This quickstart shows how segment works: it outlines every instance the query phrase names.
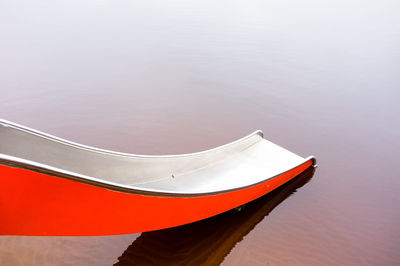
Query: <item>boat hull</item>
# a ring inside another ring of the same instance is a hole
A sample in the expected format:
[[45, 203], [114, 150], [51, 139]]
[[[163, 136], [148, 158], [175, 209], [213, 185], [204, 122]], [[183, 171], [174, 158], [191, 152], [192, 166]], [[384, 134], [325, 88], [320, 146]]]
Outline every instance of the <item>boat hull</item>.
[[0, 235], [35, 235], [39, 236], [52, 235], [76, 236], [81, 235], [101, 235], [122, 234], [142, 232], [178, 226], [207, 218], [229, 210], [256, 199], [271, 191], [295, 177], [313, 164], [313, 160], [311, 159], [292, 169], [264, 182], [242, 189], [219, 194], [194, 197], [174, 196], [173, 197], [135, 194], [117, 191], [60, 177], [53, 176], [30, 170], [0, 165]]

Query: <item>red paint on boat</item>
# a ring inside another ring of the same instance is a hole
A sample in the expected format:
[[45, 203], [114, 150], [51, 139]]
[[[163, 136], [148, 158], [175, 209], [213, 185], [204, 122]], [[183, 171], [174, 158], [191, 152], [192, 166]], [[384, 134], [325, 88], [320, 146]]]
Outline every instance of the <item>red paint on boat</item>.
[[133, 194], [115, 191], [59, 177], [44, 174], [29, 170], [0, 165], [0, 235], [102, 235], [134, 233], [155, 230], [172, 227], [204, 219], [218, 214], [244, 204], [262, 196], [287, 182], [312, 165], [312, 159], [295, 168], [263, 183], [244, 189], [210, 196], [188, 197], [163, 197]]

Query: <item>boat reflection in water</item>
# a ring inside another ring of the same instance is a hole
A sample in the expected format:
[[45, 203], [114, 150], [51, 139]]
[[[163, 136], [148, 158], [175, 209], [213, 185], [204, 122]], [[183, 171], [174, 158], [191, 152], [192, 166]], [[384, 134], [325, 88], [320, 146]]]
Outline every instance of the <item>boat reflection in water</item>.
[[118, 259], [118, 261], [115, 265], [179, 265], [217, 264], [221, 263], [234, 246], [240, 241], [266, 216], [278, 205], [310, 180], [314, 173], [314, 168], [310, 167], [298, 176], [279, 188], [258, 199], [247, 204], [242, 208], [238, 208], [201, 221], [177, 227], [161, 230], [142, 233], [126, 250]]

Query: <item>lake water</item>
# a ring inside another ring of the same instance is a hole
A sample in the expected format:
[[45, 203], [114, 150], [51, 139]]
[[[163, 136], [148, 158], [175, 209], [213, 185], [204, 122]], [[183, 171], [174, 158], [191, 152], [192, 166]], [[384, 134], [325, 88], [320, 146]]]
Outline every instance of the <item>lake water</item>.
[[251, 1], [77, 1], [17, 1], [0, 2], [0, 117], [79, 143], [124, 152], [148, 154], [168, 154], [193, 152], [210, 148], [235, 140], [257, 129], [263, 130], [266, 138], [302, 156], [315, 155], [320, 166], [314, 174], [310, 170], [275, 192], [248, 205], [241, 211], [232, 211], [204, 221], [176, 228], [140, 234], [92, 237], [32, 237], [0, 236], [0, 265], [124, 265], [150, 263], [158, 264], [293, 265], [400, 265], [400, 171], [398, 167], [400, 151], [400, 5], [398, 1], [319, 1], [315, 0]]

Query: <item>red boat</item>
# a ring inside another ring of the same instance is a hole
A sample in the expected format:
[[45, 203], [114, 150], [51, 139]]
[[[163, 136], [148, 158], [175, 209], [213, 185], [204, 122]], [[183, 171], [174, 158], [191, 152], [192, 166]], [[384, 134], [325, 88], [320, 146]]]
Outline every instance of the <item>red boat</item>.
[[311, 166], [315, 166], [316, 162], [314, 157], [303, 158], [263, 138], [262, 132], [258, 131], [234, 142], [209, 150], [196, 153], [179, 155], [150, 156], [120, 153], [86, 146], [68, 141], [4, 120], [0, 120], [0, 235], [102, 235], [136, 233], [178, 226], [207, 218], [240, 206], [260, 197], [289, 181]]

